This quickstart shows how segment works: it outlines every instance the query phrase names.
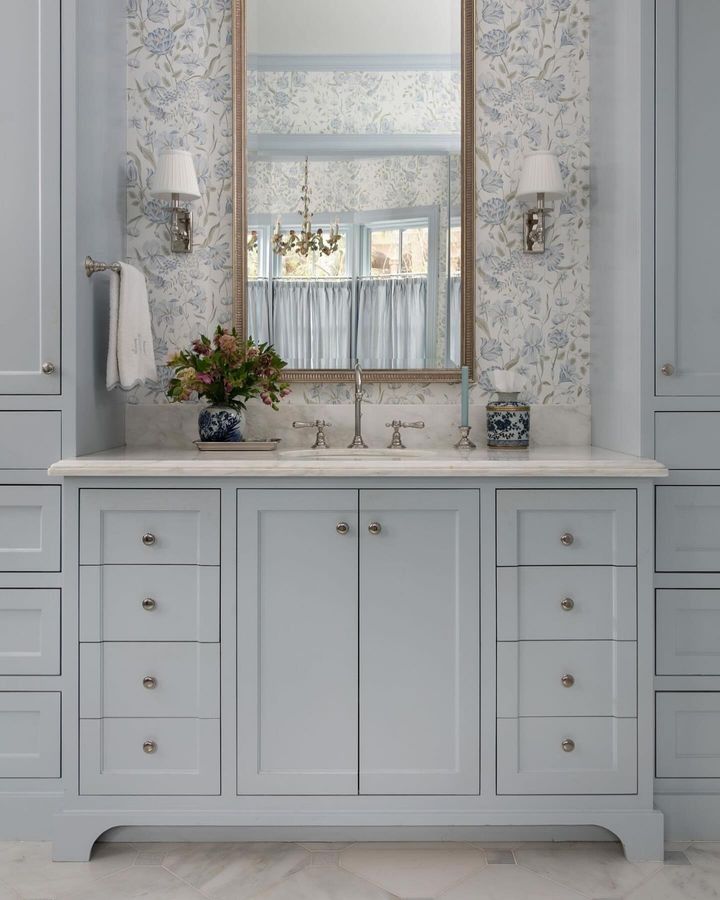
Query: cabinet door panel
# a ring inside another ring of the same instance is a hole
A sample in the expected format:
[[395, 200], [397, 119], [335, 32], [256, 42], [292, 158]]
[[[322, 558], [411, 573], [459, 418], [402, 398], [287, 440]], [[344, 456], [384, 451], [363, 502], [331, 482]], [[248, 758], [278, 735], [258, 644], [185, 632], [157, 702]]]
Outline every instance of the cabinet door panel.
[[[314, 490], [239, 490], [238, 499], [238, 788], [240, 794], [357, 794], [357, 630], [358, 584], [357, 491]], [[350, 526], [347, 534], [338, 533], [339, 522]]]
[[[477, 794], [479, 790], [479, 493], [471, 490], [387, 490], [360, 492], [360, 792], [364, 794]], [[371, 534], [369, 528], [374, 521], [382, 526], [379, 534]]]
[[[0, 105], [3, 127], [3, 166], [11, 175], [4, 184], [0, 232], [0, 257], [3, 275], [0, 323], [4, 340], [0, 377], [0, 394], [59, 394], [60, 386], [60, 0], [25, 0], [21, 3], [5, 4], [7, 21], [0, 31]], [[51, 361], [56, 371], [49, 375], [42, 374], [42, 364]]]
[[720, 572], [720, 486], [706, 486], [665, 485], [656, 487], [656, 567], [658, 572]]

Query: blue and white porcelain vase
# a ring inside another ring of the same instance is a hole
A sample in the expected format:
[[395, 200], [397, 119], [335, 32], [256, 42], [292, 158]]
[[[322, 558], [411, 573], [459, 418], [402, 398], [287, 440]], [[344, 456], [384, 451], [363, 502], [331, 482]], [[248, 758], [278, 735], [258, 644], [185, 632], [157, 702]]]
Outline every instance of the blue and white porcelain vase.
[[488, 447], [502, 449], [525, 449], [529, 447], [530, 427], [530, 407], [518, 400], [518, 393], [505, 393], [499, 392], [497, 401], [493, 401], [487, 405], [487, 439]]
[[218, 404], [213, 404], [204, 408], [200, 413], [198, 419], [199, 432], [201, 441], [206, 442], [244, 442], [244, 437], [242, 431], [244, 420], [243, 412], [230, 406]]

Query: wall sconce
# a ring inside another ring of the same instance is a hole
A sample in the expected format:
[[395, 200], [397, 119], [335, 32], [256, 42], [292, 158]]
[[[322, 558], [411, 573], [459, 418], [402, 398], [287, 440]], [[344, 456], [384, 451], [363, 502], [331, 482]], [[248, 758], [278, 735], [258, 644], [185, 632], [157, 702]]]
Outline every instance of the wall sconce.
[[534, 152], [525, 157], [516, 197], [519, 201], [536, 202], [536, 207], [529, 210], [524, 214], [524, 252], [529, 253], [544, 253], [546, 249], [546, 202], [561, 199], [566, 194], [557, 157], [553, 152]]
[[160, 155], [158, 167], [153, 180], [152, 196], [171, 202], [171, 217], [170, 226], [171, 250], [175, 253], [191, 253], [193, 249], [193, 219], [192, 212], [180, 203], [195, 200], [201, 197], [194, 163], [191, 155], [188, 151], [176, 149], [163, 150]]

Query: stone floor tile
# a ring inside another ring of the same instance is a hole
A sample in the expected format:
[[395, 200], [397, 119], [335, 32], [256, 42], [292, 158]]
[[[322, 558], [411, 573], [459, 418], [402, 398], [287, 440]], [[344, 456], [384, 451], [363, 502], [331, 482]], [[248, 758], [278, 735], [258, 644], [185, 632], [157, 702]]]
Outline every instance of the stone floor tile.
[[664, 857], [664, 865], [683, 866], [690, 865], [690, 862], [685, 852], [674, 850], [665, 850]]
[[453, 844], [449, 846], [433, 845], [427, 849], [389, 849], [384, 846], [356, 845], [342, 852], [340, 856], [340, 866], [402, 898], [417, 898], [434, 897], [486, 866], [485, 853], [469, 846]]
[[285, 879], [274, 886], [254, 896], [251, 900], [399, 900], [399, 898], [345, 870], [328, 867], [309, 867]]
[[683, 852], [688, 849], [691, 844], [691, 841], [666, 841], [664, 845], [665, 850], [674, 851], [679, 851]]
[[299, 845], [291, 843], [251, 843], [239, 844], [230, 843], [226, 844], [183, 844], [180, 849], [165, 854], [164, 866], [207, 896], [211, 900], [248, 900], [263, 890], [302, 869], [311, 862], [311, 854]]
[[515, 856], [511, 850], [494, 850], [486, 849], [484, 852], [489, 865], [496, 865], [500, 864], [515, 865], [516, 863]]
[[99, 881], [76, 888], [67, 890], [58, 895], [58, 900], [135, 900], [139, 898], [146, 900], [205, 900], [201, 893], [162, 867], [131, 867], [131, 868], [106, 877]]
[[311, 854], [311, 866], [333, 866], [337, 867], [339, 863], [339, 857], [340, 855], [338, 851], [316, 851]]
[[441, 895], [441, 900], [585, 900], [586, 896], [518, 866], [489, 866]]
[[705, 871], [714, 872], [720, 879], [720, 843], [698, 842], [691, 845], [685, 852], [690, 864]]
[[713, 873], [699, 870], [692, 866], [687, 867], [666, 867], [635, 890], [627, 895], [626, 900], [720, 900], [720, 877]]

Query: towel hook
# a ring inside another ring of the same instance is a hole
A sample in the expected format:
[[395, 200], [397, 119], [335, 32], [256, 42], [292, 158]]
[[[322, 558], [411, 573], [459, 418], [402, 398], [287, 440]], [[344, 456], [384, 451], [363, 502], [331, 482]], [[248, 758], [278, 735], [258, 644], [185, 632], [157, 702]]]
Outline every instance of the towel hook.
[[84, 266], [87, 277], [89, 278], [94, 274], [110, 270], [120, 275], [121, 268], [119, 263], [106, 263], [95, 261], [90, 255], [85, 258]]

